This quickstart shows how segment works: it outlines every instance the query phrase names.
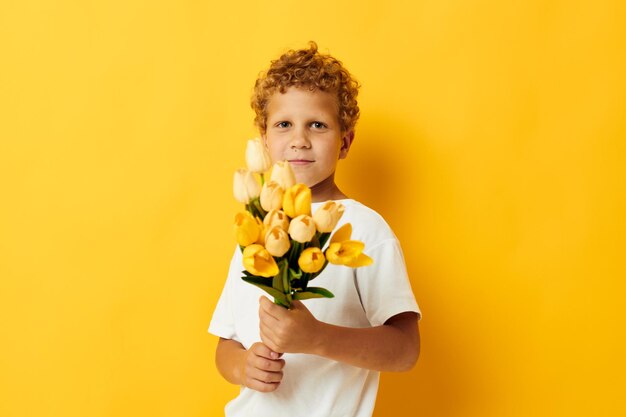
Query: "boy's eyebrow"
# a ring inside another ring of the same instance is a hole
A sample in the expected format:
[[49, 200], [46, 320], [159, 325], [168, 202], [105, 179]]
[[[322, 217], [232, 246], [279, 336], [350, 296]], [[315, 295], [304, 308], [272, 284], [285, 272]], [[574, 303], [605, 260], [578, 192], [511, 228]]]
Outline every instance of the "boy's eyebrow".
[[[307, 116], [306, 119], [310, 121], [321, 120], [326, 120], [331, 119], [334, 117], [332, 115], [326, 114], [315, 114], [317, 115]], [[293, 117], [288, 115], [284, 115], [280, 113], [277, 113], [273, 115], [268, 115], [267, 120], [286, 120], [293, 119]]]

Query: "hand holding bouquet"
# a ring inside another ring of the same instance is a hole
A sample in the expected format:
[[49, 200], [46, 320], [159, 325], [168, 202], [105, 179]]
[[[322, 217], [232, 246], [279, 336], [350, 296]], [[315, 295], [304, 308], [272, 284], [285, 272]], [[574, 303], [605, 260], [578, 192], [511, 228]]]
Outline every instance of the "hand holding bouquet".
[[[243, 280], [262, 289], [272, 296], [276, 304], [289, 308], [292, 301], [325, 297], [330, 298], [334, 295], [324, 288], [308, 286], [309, 282], [317, 277], [329, 263], [351, 267], [368, 266], [374, 261], [363, 253], [364, 243], [351, 239], [352, 226], [347, 222], [330, 237], [344, 211], [343, 205], [334, 201], [326, 201], [311, 215], [311, 191], [305, 184], [296, 184], [295, 176], [288, 161], [274, 163], [269, 181], [265, 182], [265, 175], [271, 166], [271, 159], [260, 139], [249, 139], [246, 151], [246, 162], [249, 169], [237, 169], [234, 178], [234, 194], [236, 199], [245, 205], [246, 210], [236, 214], [234, 228], [236, 240], [243, 252]], [[255, 176], [260, 176], [260, 184]]]

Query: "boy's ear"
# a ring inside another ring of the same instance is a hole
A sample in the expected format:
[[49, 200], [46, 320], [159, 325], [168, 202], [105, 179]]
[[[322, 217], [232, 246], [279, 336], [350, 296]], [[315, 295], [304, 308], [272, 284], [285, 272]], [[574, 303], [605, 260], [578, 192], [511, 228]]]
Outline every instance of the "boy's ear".
[[341, 141], [341, 145], [340, 150], [339, 159], [345, 159], [353, 142], [354, 138], [354, 132], [355, 131], [351, 130], [344, 134]]

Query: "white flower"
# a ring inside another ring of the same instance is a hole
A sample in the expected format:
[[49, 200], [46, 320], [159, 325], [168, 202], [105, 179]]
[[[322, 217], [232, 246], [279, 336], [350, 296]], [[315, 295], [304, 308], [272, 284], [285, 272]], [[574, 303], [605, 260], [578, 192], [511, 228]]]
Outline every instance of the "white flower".
[[318, 231], [322, 233], [329, 233], [333, 231], [339, 220], [342, 216], [345, 209], [343, 204], [332, 201], [327, 201], [314, 212], [313, 219]]
[[249, 171], [256, 173], [263, 173], [269, 170], [271, 166], [271, 158], [266, 147], [260, 138], [256, 138], [248, 140], [245, 155], [246, 163]]
[[288, 161], [277, 161], [273, 166], [270, 180], [276, 182], [285, 190], [286, 190], [296, 184], [295, 175], [291, 166]]
[[316, 232], [316, 228], [312, 218], [307, 215], [300, 215], [293, 219], [290, 224], [288, 232], [292, 239], [296, 241], [301, 243], [305, 243], [311, 241]]
[[260, 186], [253, 174], [253, 173], [245, 169], [237, 169], [234, 175], [233, 188], [234, 198], [241, 203], [248, 204], [253, 199], [259, 196], [260, 190]]
[[280, 210], [282, 206], [284, 191], [277, 182], [273, 181], [269, 181], [264, 184], [261, 190], [260, 197], [260, 202], [263, 209], [267, 211], [276, 210]]

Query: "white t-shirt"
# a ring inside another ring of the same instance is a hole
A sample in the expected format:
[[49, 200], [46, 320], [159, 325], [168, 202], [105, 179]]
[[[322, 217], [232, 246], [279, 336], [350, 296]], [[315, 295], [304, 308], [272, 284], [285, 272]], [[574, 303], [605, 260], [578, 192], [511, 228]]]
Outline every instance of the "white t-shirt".
[[[412, 292], [399, 242], [383, 218], [373, 210], [352, 199], [339, 200], [346, 208], [337, 228], [348, 222], [353, 226], [352, 239], [365, 242], [364, 252], [375, 261], [371, 266], [354, 268], [329, 264], [309, 285], [326, 288], [334, 294], [335, 298], [312, 299], [303, 301], [312, 314], [320, 321], [341, 326], [360, 328], [383, 325], [389, 318], [403, 312], [415, 312], [421, 314]], [[370, 417], [373, 412], [379, 381], [379, 372], [356, 367], [314, 355], [302, 354], [284, 354], [285, 365], [283, 379], [278, 389], [270, 393], [262, 393], [245, 387], [241, 388], [240, 394], [225, 406], [226, 417], [275, 417], [280, 416], [301, 417]], [[243, 268], [241, 251], [237, 248], [231, 262], [227, 280], [207, 331], [217, 336], [238, 341], [247, 349], [256, 342], [260, 341], [258, 309], [260, 296], [266, 293], [241, 279]], [[322, 203], [313, 203], [312, 208], [313, 213]]]

